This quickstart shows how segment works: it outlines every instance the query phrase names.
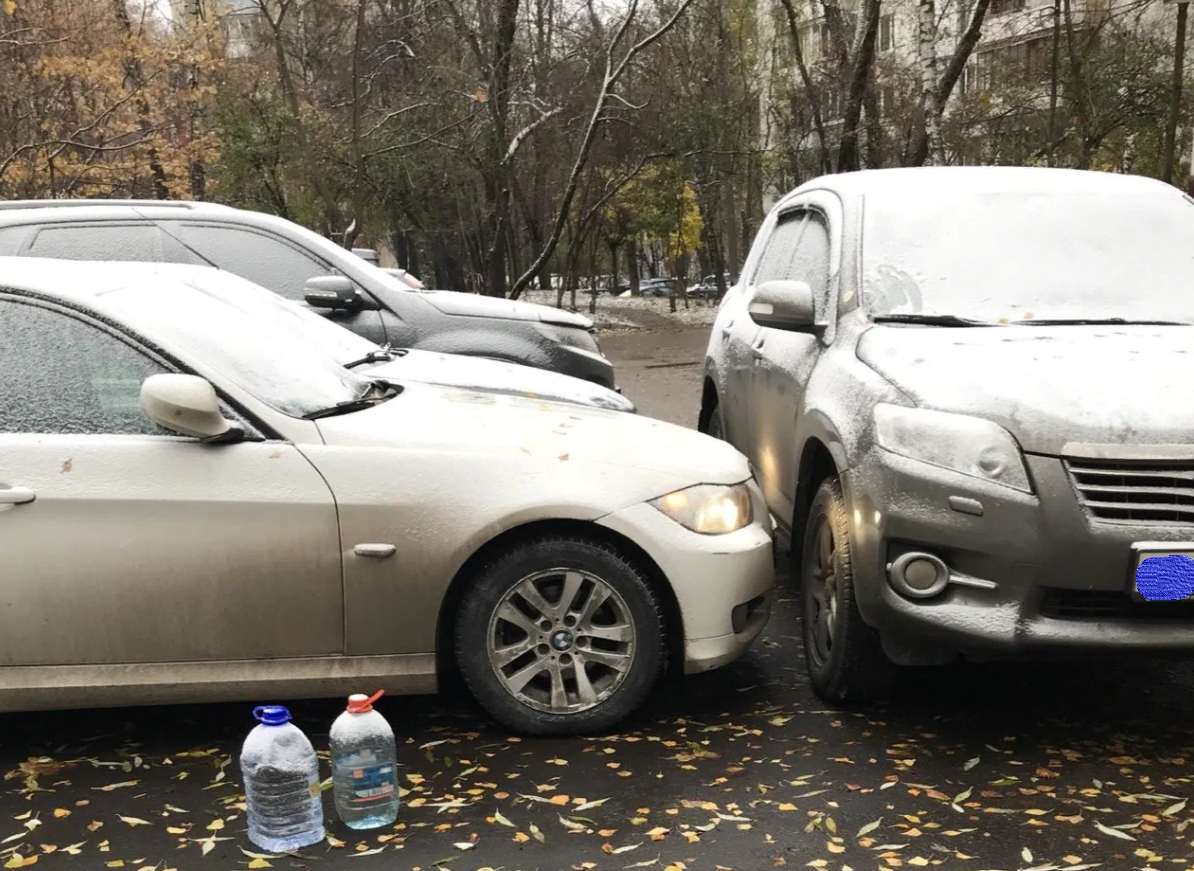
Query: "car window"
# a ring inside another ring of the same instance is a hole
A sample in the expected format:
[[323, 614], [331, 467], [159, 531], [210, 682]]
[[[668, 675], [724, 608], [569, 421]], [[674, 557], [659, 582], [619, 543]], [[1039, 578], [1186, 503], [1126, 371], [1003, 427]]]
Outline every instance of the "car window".
[[800, 237], [793, 256], [789, 273], [783, 277], [806, 282], [813, 291], [818, 317], [824, 310], [827, 302], [831, 272], [831, 250], [829, 229], [824, 219], [816, 213], [810, 213], [804, 231]]
[[95, 325], [58, 311], [12, 299], [0, 299], [0, 371], [5, 374], [0, 386], [0, 433], [156, 435], [173, 435], [149, 420], [140, 409], [141, 384], [149, 376], [169, 371], [133, 347]]
[[304, 300], [306, 282], [311, 278], [336, 274], [335, 270], [278, 238], [253, 231], [229, 226], [177, 224], [170, 227], [181, 241], [217, 267], [237, 275], [294, 301]]
[[30, 228], [27, 226], [15, 226], [17, 227], [0, 228], [0, 256], [7, 256], [17, 254]]
[[753, 284], [757, 285], [767, 281], [792, 278], [790, 270], [798, 241], [799, 242], [806, 215], [802, 212], [787, 213], [781, 217], [769, 240], [753, 277]]
[[26, 256], [71, 260], [104, 261], [166, 262], [190, 264], [202, 264], [201, 260], [176, 241], [166, 236], [153, 224], [104, 224], [39, 227]]

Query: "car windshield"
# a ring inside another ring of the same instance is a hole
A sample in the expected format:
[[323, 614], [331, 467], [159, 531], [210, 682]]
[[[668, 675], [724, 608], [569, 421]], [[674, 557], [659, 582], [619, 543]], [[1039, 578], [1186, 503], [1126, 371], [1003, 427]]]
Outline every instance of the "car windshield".
[[1059, 321], [1194, 322], [1194, 205], [1178, 194], [1162, 193], [979, 192], [935, 193], [922, 199], [866, 197], [863, 255], [863, 304], [874, 315], [949, 316], [989, 323]]
[[130, 326], [191, 358], [283, 414], [299, 417], [359, 398], [369, 391], [371, 380], [344, 368], [343, 364], [377, 346], [290, 303], [276, 299], [271, 293], [228, 273], [212, 270], [210, 275], [126, 286], [102, 294], [107, 306], [118, 310]]

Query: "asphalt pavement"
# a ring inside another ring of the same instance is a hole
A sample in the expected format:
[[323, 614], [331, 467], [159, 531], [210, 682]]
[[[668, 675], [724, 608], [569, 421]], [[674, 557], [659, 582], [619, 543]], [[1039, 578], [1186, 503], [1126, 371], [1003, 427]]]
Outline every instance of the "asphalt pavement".
[[[254, 723], [247, 703], [0, 716], [0, 867], [48, 869], [282, 869], [576, 871], [640, 868], [661, 871], [754, 871], [782, 867], [840, 870], [934, 866], [948, 869], [1181, 868], [1194, 864], [1194, 781], [1194, 665], [1178, 659], [966, 666], [920, 672], [898, 703], [851, 710], [833, 709], [814, 699], [800, 654], [798, 617], [790, 586], [784, 584], [767, 634], [747, 657], [717, 673], [671, 682], [619, 733], [592, 739], [519, 740], [487, 722], [460, 696], [384, 698], [377, 705], [397, 732], [404, 793], [398, 825], [379, 831], [355, 833], [335, 822], [325, 793], [330, 835], [325, 843], [288, 857], [268, 857], [248, 842], [237, 758], [240, 743]], [[691, 426], [695, 419], [706, 330], [626, 333], [603, 338], [602, 347], [618, 364], [622, 385], [645, 413]], [[343, 700], [292, 703], [295, 722], [322, 748]]]

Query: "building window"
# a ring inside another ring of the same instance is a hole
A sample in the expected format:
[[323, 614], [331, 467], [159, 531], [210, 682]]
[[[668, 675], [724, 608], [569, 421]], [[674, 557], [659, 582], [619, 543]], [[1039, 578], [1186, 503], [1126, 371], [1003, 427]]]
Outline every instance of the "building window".
[[1022, 10], [1025, 6], [1025, 0], [991, 0], [988, 12], [991, 16], [996, 16]]
[[883, 52], [892, 50], [895, 44], [894, 37], [894, 15], [890, 13], [882, 16], [879, 23], [878, 44], [878, 51]]

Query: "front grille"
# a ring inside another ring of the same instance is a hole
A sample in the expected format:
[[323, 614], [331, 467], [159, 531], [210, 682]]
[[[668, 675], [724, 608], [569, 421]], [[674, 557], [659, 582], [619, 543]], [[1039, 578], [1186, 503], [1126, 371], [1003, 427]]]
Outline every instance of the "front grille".
[[1065, 464], [1083, 507], [1094, 517], [1101, 520], [1142, 525], [1194, 525], [1194, 461], [1130, 463], [1126, 461], [1101, 461], [1066, 459]]
[[1040, 608], [1041, 615], [1050, 618], [1064, 620], [1120, 620], [1156, 622], [1194, 622], [1194, 600], [1162, 602], [1137, 602], [1126, 593], [1115, 591], [1088, 591], [1065, 589], [1046, 589]]

